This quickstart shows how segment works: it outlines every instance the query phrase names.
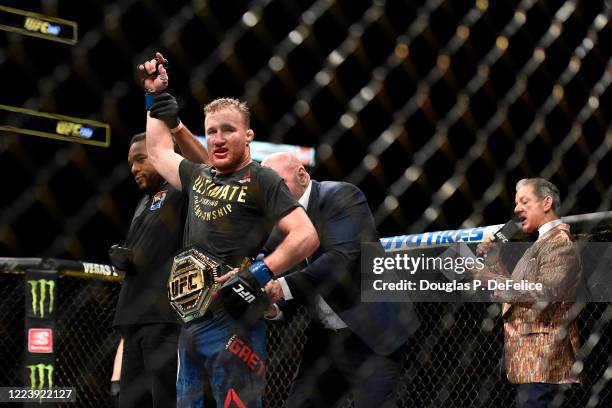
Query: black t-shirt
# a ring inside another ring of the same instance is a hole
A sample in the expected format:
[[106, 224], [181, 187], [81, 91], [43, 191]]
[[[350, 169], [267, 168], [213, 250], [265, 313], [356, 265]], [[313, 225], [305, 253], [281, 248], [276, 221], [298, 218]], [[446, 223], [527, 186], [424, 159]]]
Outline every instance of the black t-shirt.
[[186, 210], [186, 195], [165, 183], [157, 193], [144, 196], [137, 207], [129, 230], [125, 245], [133, 251], [134, 261], [133, 270], [126, 274], [121, 290], [115, 314], [114, 325], [171, 322], [180, 324], [180, 320], [169, 304], [167, 293], [167, 284], [174, 255], [181, 249]]
[[184, 159], [180, 165], [179, 170], [183, 191], [189, 195], [188, 212], [184, 238], [185, 246], [195, 245], [208, 251], [231, 266], [238, 267], [244, 257], [253, 257], [258, 254], [277, 221], [299, 205], [291, 195], [286, 185], [277, 173], [254, 162], [233, 173], [227, 174], [217, 174], [210, 165], [197, 164]]

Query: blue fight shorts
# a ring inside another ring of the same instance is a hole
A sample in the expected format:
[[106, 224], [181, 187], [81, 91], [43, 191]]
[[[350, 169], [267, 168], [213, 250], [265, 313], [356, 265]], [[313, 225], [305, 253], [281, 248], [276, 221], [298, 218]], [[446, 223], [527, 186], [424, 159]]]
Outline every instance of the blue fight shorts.
[[177, 408], [205, 408], [204, 393], [205, 381], [209, 382], [217, 407], [234, 407], [261, 408], [265, 387], [265, 362], [266, 340], [265, 323], [260, 320], [248, 329], [223, 311], [207, 319], [183, 327], [179, 338], [178, 349]]

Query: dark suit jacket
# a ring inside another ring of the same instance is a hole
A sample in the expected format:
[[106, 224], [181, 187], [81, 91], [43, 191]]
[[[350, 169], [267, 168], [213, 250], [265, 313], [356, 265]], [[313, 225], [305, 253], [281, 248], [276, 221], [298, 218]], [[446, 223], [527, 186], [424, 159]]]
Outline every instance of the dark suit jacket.
[[[285, 276], [286, 281], [294, 297], [294, 301], [280, 302], [279, 306], [285, 312], [300, 304], [311, 306], [316, 294], [320, 295], [356, 335], [375, 352], [382, 355], [388, 355], [404, 344], [418, 328], [420, 323], [410, 303], [377, 303], [361, 302], [361, 288], [360, 275], [362, 242], [379, 242], [374, 221], [365, 196], [355, 185], [342, 182], [318, 182], [313, 180], [307, 212], [319, 235], [320, 246], [308, 261], [306, 266]], [[267, 251], [272, 250], [283, 239], [281, 234], [276, 228], [265, 247]]]

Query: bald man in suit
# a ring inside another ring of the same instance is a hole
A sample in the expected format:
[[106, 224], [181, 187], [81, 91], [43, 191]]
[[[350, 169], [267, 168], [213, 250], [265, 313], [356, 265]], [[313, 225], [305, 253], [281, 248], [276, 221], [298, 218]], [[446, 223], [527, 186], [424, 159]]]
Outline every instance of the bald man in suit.
[[[312, 318], [300, 365], [292, 384], [286, 407], [323, 407], [334, 406], [350, 392], [357, 407], [395, 407], [395, 391], [399, 378], [405, 343], [418, 328], [420, 323], [410, 304], [361, 302], [360, 282], [361, 242], [378, 242], [375, 224], [365, 196], [357, 187], [349, 183], [328, 181], [320, 182], [311, 179], [301, 162], [292, 153], [276, 153], [267, 157], [262, 164], [273, 169], [284, 179], [292, 194], [306, 210], [319, 235], [320, 247], [299, 269], [268, 284], [266, 290], [272, 299], [281, 299], [268, 317], [278, 317], [276, 313], [290, 314], [300, 305], [306, 305]], [[273, 249], [281, 236], [274, 230], [266, 246], [267, 250]]]

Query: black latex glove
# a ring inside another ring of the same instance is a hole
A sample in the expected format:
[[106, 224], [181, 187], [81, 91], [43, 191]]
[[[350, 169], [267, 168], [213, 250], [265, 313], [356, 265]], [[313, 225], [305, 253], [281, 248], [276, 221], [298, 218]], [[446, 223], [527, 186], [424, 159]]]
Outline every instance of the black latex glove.
[[111, 264], [117, 269], [129, 273], [132, 268], [133, 264], [133, 255], [132, 251], [128, 248], [120, 246], [115, 244], [108, 251]]
[[153, 104], [150, 110], [150, 116], [163, 121], [168, 127], [170, 129], [176, 128], [180, 123], [178, 116], [178, 112], [179, 108], [178, 103], [175, 97], [168, 93], [162, 93], [155, 96]]
[[111, 381], [110, 390], [110, 395], [114, 405], [112, 406], [117, 407], [119, 406], [120, 385], [120, 381]]

